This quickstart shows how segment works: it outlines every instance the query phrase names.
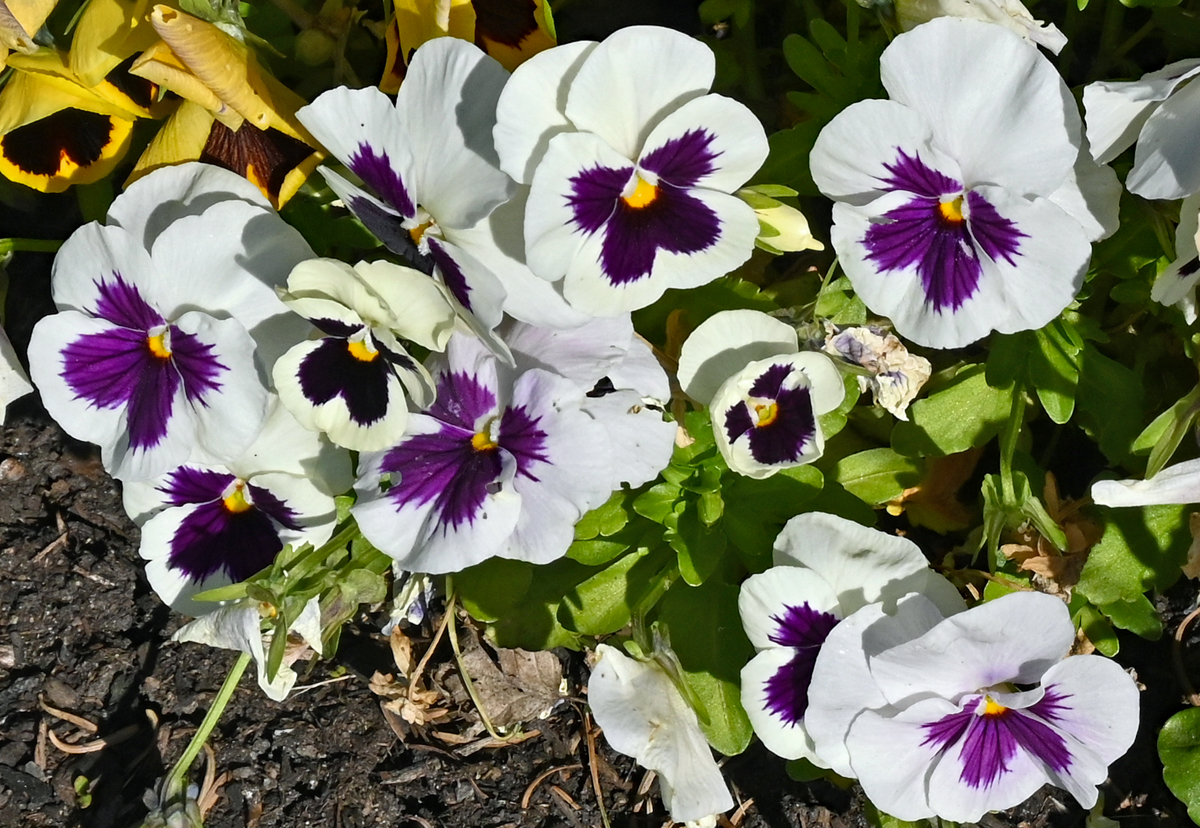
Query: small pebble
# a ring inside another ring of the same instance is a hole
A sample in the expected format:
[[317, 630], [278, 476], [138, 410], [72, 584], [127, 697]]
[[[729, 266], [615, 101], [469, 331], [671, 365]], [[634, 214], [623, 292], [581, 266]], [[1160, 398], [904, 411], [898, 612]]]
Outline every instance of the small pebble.
[[21, 462], [14, 458], [10, 457], [0, 461], [0, 480], [9, 481], [15, 481], [21, 479], [25, 474], [25, 467]]

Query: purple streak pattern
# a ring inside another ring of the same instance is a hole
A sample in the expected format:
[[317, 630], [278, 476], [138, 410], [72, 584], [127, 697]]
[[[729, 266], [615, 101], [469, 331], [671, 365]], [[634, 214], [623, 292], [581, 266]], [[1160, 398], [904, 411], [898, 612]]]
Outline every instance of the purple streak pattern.
[[[895, 164], [885, 165], [890, 175], [880, 180], [885, 190], [911, 194], [915, 198], [883, 214], [884, 221], [872, 224], [862, 242], [868, 251], [866, 258], [884, 272], [915, 268], [929, 304], [937, 311], [956, 310], [977, 292], [982, 272], [980, 253], [1013, 265], [1019, 250], [1019, 240], [1027, 236], [1011, 221], [1005, 218], [980, 194], [974, 191], [964, 192], [962, 184], [923, 163], [918, 155], [909, 155], [900, 149]], [[947, 210], [943, 202], [946, 196], [959, 196]]]
[[347, 159], [347, 166], [372, 190], [385, 202], [395, 209], [405, 218], [413, 218], [416, 213], [416, 207], [399, 173], [393, 165], [386, 151], [378, 152], [368, 144], [364, 142], [359, 144], [358, 149]]
[[795, 462], [812, 443], [816, 432], [816, 419], [812, 407], [810, 390], [806, 387], [784, 388], [783, 383], [795, 369], [790, 364], [777, 364], [771, 366], [755, 380], [749, 393], [754, 397], [762, 399], [775, 406], [774, 417], [767, 422], [759, 424], [759, 419], [746, 402], [739, 402], [726, 412], [724, 426], [728, 441], [732, 444], [743, 438], [748, 440], [751, 456], [759, 463], [767, 465]]
[[802, 720], [808, 705], [808, 690], [811, 683], [815, 662], [821, 646], [840, 620], [833, 614], [816, 610], [806, 603], [798, 606], [787, 606], [782, 616], [773, 616], [772, 620], [779, 626], [769, 639], [777, 644], [794, 648], [794, 657], [767, 680], [766, 687], [766, 708], [789, 724], [796, 724]]

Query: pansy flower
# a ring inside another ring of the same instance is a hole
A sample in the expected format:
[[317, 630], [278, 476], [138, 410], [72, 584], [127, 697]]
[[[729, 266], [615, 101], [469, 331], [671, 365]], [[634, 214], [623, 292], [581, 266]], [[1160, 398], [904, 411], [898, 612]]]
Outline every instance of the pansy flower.
[[33, 388], [18, 359], [14, 349], [3, 328], [0, 326], [0, 425], [4, 422], [8, 405], [31, 392]]
[[267, 369], [297, 327], [273, 290], [295, 263], [313, 255], [302, 238], [270, 209], [257, 191], [232, 173], [201, 165], [187, 165], [157, 172], [127, 190], [111, 205], [107, 227], [93, 222], [72, 234], [55, 258], [52, 288], [60, 312], [39, 321], [30, 340], [31, 374], [51, 415], [73, 436], [99, 444], [106, 469], [122, 480], [151, 479], [182, 463], [197, 449], [206, 460], [219, 463], [238, 457], [257, 435], [266, 413], [267, 394], [256, 358], [256, 336], [265, 344], [258, 354]]
[[523, 227], [529, 269], [545, 280], [559, 283], [568, 303], [592, 315], [614, 315], [649, 305], [670, 288], [697, 287], [733, 270], [749, 258], [759, 227], [752, 208], [733, 194], [766, 160], [767, 142], [763, 128], [746, 106], [719, 95], [707, 94], [714, 76], [714, 56], [707, 46], [680, 33], [656, 27], [631, 27], [617, 32], [601, 43], [579, 42], [545, 51], [518, 67], [499, 100], [495, 138], [502, 168], [518, 182], [531, 186]]
[[597, 661], [588, 683], [588, 703], [608, 743], [617, 751], [633, 758], [642, 766], [658, 773], [663, 802], [674, 822], [696, 823], [730, 810], [734, 803], [694, 711], [666, 671], [654, 661], [644, 662], [628, 657], [612, 646], [601, 644], [596, 649]]
[[[570, 379], [539, 367], [515, 372], [498, 361], [477, 338], [456, 334], [432, 368], [437, 384], [437, 401], [422, 414], [410, 414], [406, 434], [393, 449], [365, 456], [358, 486], [359, 500], [352, 511], [366, 538], [409, 570], [431, 573], [453, 572], [494, 556], [545, 563], [563, 556], [572, 541], [574, 525], [585, 512], [602, 504], [626, 471], [613, 465], [610, 431], [598, 418], [611, 412], [588, 413], [584, 389]], [[629, 426], [637, 428], [636, 417], [628, 417]]]
[[125, 509], [141, 528], [140, 555], [147, 561], [146, 570], [151, 587], [165, 603], [181, 613], [198, 617], [214, 609], [214, 605], [193, 600], [197, 593], [249, 578], [270, 564], [284, 545], [308, 542], [317, 547], [329, 539], [338, 516], [333, 496], [348, 489], [351, 481], [349, 455], [302, 426], [276, 399], [261, 433], [243, 455], [223, 466], [188, 462], [150, 482], [130, 482], [123, 487]]
[[1200, 191], [1200, 168], [1195, 151], [1195, 135], [1200, 126], [1200, 84], [1194, 80], [1200, 73], [1200, 59], [1185, 59], [1129, 82], [1103, 81], [1090, 84], [1083, 91], [1088, 137], [1095, 159], [1102, 164], [1111, 161], [1136, 142], [1134, 165], [1124, 183], [1130, 192], [1152, 199], [1182, 198]]
[[890, 317], [900, 335], [934, 348], [962, 347], [994, 330], [1008, 333], [1041, 327], [1059, 314], [1078, 293], [1090, 256], [1090, 241], [1109, 231], [1118, 193], [1112, 172], [1099, 169], [1081, 150], [1081, 122], [1072, 96], [1055, 69], [1035, 48], [1004, 28], [972, 20], [940, 17], [896, 38], [881, 57], [882, 81], [892, 99], [862, 101], [847, 108], [822, 130], [810, 158], [813, 177], [822, 192], [835, 200], [832, 242], [857, 293], [872, 311]]
[[812, 462], [822, 455], [825, 440], [818, 418], [842, 404], [846, 389], [837, 368], [827, 356], [814, 352], [799, 352], [797, 334], [791, 326], [755, 310], [720, 311], [700, 325], [685, 342], [680, 355], [678, 377], [683, 390], [693, 399], [709, 407], [717, 446], [731, 469], [743, 475], [758, 478], [768, 477], [781, 469]]
[[1175, 236], [1175, 260], [1157, 277], [1151, 292], [1151, 297], [1164, 305], [1174, 305], [1180, 309], [1189, 325], [1197, 320], [1196, 288], [1200, 281], [1200, 192], [1185, 199], [1180, 206], [1180, 217]]
[[867, 376], [857, 376], [860, 392], [871, 389], [875, 405], [883, 408], [899, 419], [907, 421], [906, 409], [931, 375], [932, 364], [923, 357], [912, 355], [894, 334], [874, 326], [854, 326], [839, 330], [832, 323], [826, 322], [827, 336], [822, 349], [870, 372]]
[[512, 183], [496, 164], [491, 139], [496, 101], [507, 78], [505, 70], [476, 47], [456, 38], [443, 37], [430, 41], [418, 49], [394, 105], [380, 90], [338, 88], [325, 93], [297, 113], [297, 117], [333, 155], [363, 182], [365, 190], [324, 167], [321, 173], [345, 204], [384, 245], [424, 272], [432, 272], [444, 283], [463, 310], [463, 319], [498, 352], [504, 353], [504, 345], [490, 333], [501, 320], [504, 290], [488, 266], [460, 243], [459, 232], [474, 227], [512, 195]]
[[809, 690], [808, 727], [818, 753], [840, 773], [856, 776], [869, 799], [882, 811], [908, 822], [935, 817], [962, 823], [977, 822], [986, 812], [1014, 807], [1048, 783], [1069, 791], [1084, 809], [1094, 805], [1110, 764], [1131, 746], [1138, 727], [1138, 691], [1131, 677], [1114, 661], [1095, 655], [1068, 656], [1075, 641], [1075, 629], [1064, 601], [1046, 594], [1022, 592], [1006, 595], [944, 619], [921, 596], [909, 596], [893, 616], [872, 605], [847, 618], [831, 632], [817, 658]]
[[922, 593], [948, 615], [964, 608], [963, 601], [949, 581], [931, 570], [921, 550], [909, 540], [874, 530], [830, 514], [807, 512], [788, 521], [774, 544], [774, 567], [747, 579], [740, 588], [739, 609], [746, 632], [758, 653], [741, 671], [742, 702], [760, 739], [773, 752], [787, 759], [806, 758], [824, 767], [805, 726], [809, 687], [816, 659], [827, 637], [840, 621], [868, 604], [883, 602], [884, 609], [893, 610], [898, 599], [912, 592]]
[[312, 323], [325, 337], [298, 343], [275, 364], [273, 376], [282, 401], [307, 428], [327, 433], [336, 444], [360, 451], [378, 450], [393, 445], [404, 431], [407, 420], [406, 392], [420, 408], [433, 401], [433, 382], [425, 368], [407, 352], [400, 340], [410, 340], [432, 350], [442, 350], [455, 326], [455, 312], [443, 288], [419, 272], [386, 262], [360, 263], [353, 268], [335, 259], [314, 259], [298, 265], [289, 277], [287, 293], [281, 294], [289, 308]]

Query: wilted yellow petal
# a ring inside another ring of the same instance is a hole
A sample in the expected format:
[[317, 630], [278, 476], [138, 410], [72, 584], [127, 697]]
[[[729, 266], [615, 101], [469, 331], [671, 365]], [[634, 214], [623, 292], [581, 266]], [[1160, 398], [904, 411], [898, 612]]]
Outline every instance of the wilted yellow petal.
[[120, 0], [89, 0], [75, 28], [70, 50], [70, 67], [83, 84], [93, 86], [98, 85], [109, 72], [129, 57], [150, 47], [159, 38], [147, 17], [151, 0], [135, 0], [131, 3]]
[[28, 32], [3, 1], [5, 0], [0, 0], [0, 48], [6, 57], [9, 51], [16, 51], [28, 54], [34, 52], [38, 48], [31, 38], [37, 32]]
[[144, 51], [134, 62], [130, 70], [131, 74], [151, 81], [162, 87], [169, 89], [181, 97], [215, 113], [219, 114], [230, 109], [217, 95], [188, 69], [165, 42], [159, 41]]
[[[255, 72], [254, 59], [247, 46], [211, 24], [163, 5], [156, 5], [151, 12], [151, 23], [182, 65], [192, 73], [219, 101], [263, 130], [270, 125], [271, 115], [269, 107], [254, 90], [249, 76]], [[222, 110], [193, 97], [178, 87], [162, 81], [158, 81], [185, 97], [212, 108], [220, 116]], [[142, 70], [144, 55], [134, 64], [134, 73], [148, 78]]]
[[31, 37], [43, 26], [56, 4], [57, 0], [4, 0], [3, 4], [7, 6], [10, 13], [22, 26]]
[[470, 0], [397, 0], [394, 5], [395, 14], [385, 33], [387, 56], [380, 89], [389, 94], [396, 93], [406, 74], [407, 64], [414, 51], [426, 42], [437, 37], [450, 36], [470, 41], [475, 39], [476, 12]]

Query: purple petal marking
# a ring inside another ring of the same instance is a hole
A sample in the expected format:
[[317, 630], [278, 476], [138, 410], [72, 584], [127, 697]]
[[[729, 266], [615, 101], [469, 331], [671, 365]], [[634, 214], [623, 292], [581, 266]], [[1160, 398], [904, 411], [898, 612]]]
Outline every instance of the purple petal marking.
[[233, 474], [218, 472], [186, 466], [182, 466], [168, 474], [163, 484], [157, 489], [165, 495], [168, 505], [174, 506], [206, 503], [219, 499], [225, 490], [236, 478]]
[[229, 368], [217, 359], [214, 353], [215, 346], [209, 343], [205, 343], [196, 335], [183, 332], [171, 325], [170, 332], [172, 355], [169, 361], [173, 363], [182, 380], [187, 399], [191, 402], [198, 402], [207, 407], [204, 397], [208, 392], [220, 390], [221, 384], [216, 378]]
[[421, 254], [409, 231], [402, 226], [401, 219], [392, 213], [381, 208], [373, 201], [365, 197], [353, 197], [346, 201], [347, 207], [363, 224], [372, 233], [391, 251], [402, 257], [408, 265], [428, 275], [432, 273], [434, 262], [431, 257]]
[[[226, 507], [218, 491], [214, 500], [199, 503], [181, 522], [172, 540], [168, 561], [169, 568], [180, 571], [193, 582], [199, 582], [221, 571], [234, 581], [243, 581], [269, 565], [283, 546], [277, 525], [295, 530], [300, 528], [296, 513], [268, 490], [246, 483], [252, 506], [244, 511], [235, 512]], [[180, 492], [199, 495], [203, 491], [210, 491], [215, 477], [225, 477], [227, 486], [234, 476], [185, 468], [174, 474], [173, 490], [178, 485]]]
[[322, 332], [328, 336], [337, 337], [348, 339], [360, 330], [362, 326], [343, 322], [339, 320], [327, 318], [320, 318], [307, 320]]
[[980, 250], [993, 260], [1002, 259], [1012, 265], [1019, 250], [1019, 239], [1026, 237], [1013, 222], [1005, 218], [979, 193], [972, 191], [966, 193], [962, 220], [947, 218], [941, 210], [941, 197], [963, 192], [962, 184], [927, 166], [919, 158], [898, 150], [898, 161], [885, 167], [891, 175], [880, 180], [887, 190], [914, 194], [915, 198], [885, 213], [882, 221], [872, 224], [862, 241], [868, 251], [866, 259], [875, 262], [883, 272], [915, 268], [926, 295], [926, 302], [937, 311], [956, 310], [976, 293], [981, 275]]
[[816, 432], [816, 419], [812, 407], [810, 390], [806, 387], [783, 389], [783, 383], [793, 370], [792, 366], [775, 364], [771, 366], [754, 381], [749, 394], [775, 403], [776, 411], [774, 419], [763, 425], [757, 425], [757, 416], [751, 412], [747, 402], [739, 402], [726, 412], [724, 426], [728, 440], [732, 444], [743, 438], [748, 440], [751, 455], [757, 463], [773, 465], [795, 462], [812, 443]]
[[460, 266], [441, 244], [431, 238], [429, 244], [431, 257], [436, 265], [442, 276], [443, 281], [448, 289], [463, 306], [468, 311], [472, 310], [470, 297], [471, 289]]
[[[941, 754], [962, 740], [959, 758], [962, 764], [959, 780], [974, 788], [990, 788], [1008, 769], [1019, 747], [1058, 774], [1071, 766], [1070, 752], [1062, 735], [1031, 713], [1037, 706], [1024, 710], [1004, 708], [996, 712], [978, 712], [980, 702], [976, 700], [965, 700], [968, 709], [924, 725], [926, 736], [922, 744], [932, 746]], [[1057, 696], [1048, 706], [1052, 708], [1066, 696]]]
[[121, 327], [146, 331], [165, 323], [163, 317], [150, 306], [141, 296], [136, 287], [126, 282], [118, 271], [113, 271], [113, 281], [95, 281], [99, 294], [94, 315], [107, 320]]
[[1067, 694], [1062, 693], [1057, 689], [1057, 685], [1045, 685], [1043, 699], [1030, 707], [1029, 711], [1046, 720], [1052, 722], [1058, 721], [1062, 718], [1061, 713], [1072, 709], [1065, 701], [1071, 697]]
[[378, 358], [368, 361], [357, 359], [348, 349], [348, 340], [337, 337], [327, 337], [301, 361], [297, 371], [300, 388], [306, 399], [314, 406], [326, 404], [336, 397], [341, 397], [351, 420], [364, 427], [384, 419], [391, 405], [388, 378], [392, 371], [388, 358]]
[[[615, 287], [650, 277], [658, 250], [673, 253], [692, 254], [711, 248], [720, 238], [721, 223], [712, 209], [683, 189], [662, 180], [655, 199], [644, 207], [636, 208], [630, 206], [620, 197], [634, 169], [628, 168], [614, 169], [597, 165], [572, 177], [568, 203], [573, 208], [573, 223], [588, 235], [604, 230], [599, 263], [604, 275]], [[695, 170], [689, 168], [683, 171], [684, 179]]]
[[539, 427], [540, 417], [532, 416], [524, 406], [506, 408], [501, 418], [498, 440], [499, 445], [513, 455], [517, 462], [517, 473], [534, 481], [540, 480], [531, 472], [538, 464], [551, 462], [546, 451], [547, 433]]
[[180, 374], [172, 364], [173, 360], [169, 358], [163, 359], [151, 355], [138, 378], [137, 386], [129, 400], [126, 414], [130, 449], [145, 450], [158, 445], [166, 436], [180, 382]]
[[385, 202], [395, 209], [405, 218], [413, 218], [416, 214], [415, 204], [398, 172], [394, 167], [386, 151], [378, 152], [366, 142], [361, 142], [356, 151], [347, 159], [347, 166]]
[[821, 646], [840, 620], [833, 614], [816, 610], [805, 602], [797, 606], [787, 606], [782, 616], [771, 616], [778, 628], [770, 636], [771, 642], [794, 648], [794, 657], [767, 680], [766, 688], [766, 704], [768, 709], [789, 724], [796, 724], [803, 719], [808, 703], [808, 692], [816, 659]]
[[439, 432], [409, 437], [387, 453], [381, 465], [382, 472], [399, 474], [399, 482], [387, 491], [386, 497], [390, 498], [398, 509], [407, 505], [420, 506], [432, 502], [436, 520], [443, 530], [473, 523], [479, 517], [486, 498], [502, 471], [502, 460], [498, 449], [476, 450], [471, 443], [474, 432], [444, 422]]
[[704, 176], [712, 173], [717, 168], [713, 162], [721, 155], [710, 148], [716, 137], [704, 129], [691, 129], [678, 138], [671, 139], [642, 158], [639, 163], [640, 167], [659, 176], [661, 181], [676, 187], [692, 187]]
[[426, 412], [431, 416], [448, 423], [468, 432], [467, 440], [473, 435], [482, 418], [496, 412], [497, 399], [495, 394], [481, 382], [464, 372], [448, 372], [438, 377], [436, 402]]
[[142, 376], [156, 357], [148, 349], [146, 331], [114, 328], [107, 331], [83, 335], [63, 348], [63, 367], [61, 375], [77, 398], [89, 400], [96, 408], [116, 408], [126, 404], [134, 395]]

